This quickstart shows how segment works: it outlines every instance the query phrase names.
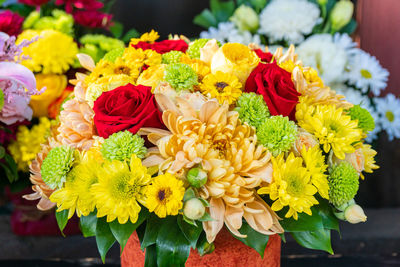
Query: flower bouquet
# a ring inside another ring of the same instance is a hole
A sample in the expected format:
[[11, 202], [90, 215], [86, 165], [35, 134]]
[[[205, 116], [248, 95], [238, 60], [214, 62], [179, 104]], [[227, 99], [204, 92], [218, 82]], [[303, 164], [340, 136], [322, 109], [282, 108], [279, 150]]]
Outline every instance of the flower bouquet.
[[35, 192], [42, 202], [57, 206], [56, 216], [61, 230], [75, 213], [80, 217], [80, 226], [84, 237], [95, 236], [102, 260], [116, 240], [123, 250], [130, 236], [136, 231], [142, 249], [146, 251], [145, 266], [181, 266], [194, 255], [211, 253], [217, 236], [229, 231], [234, 237], [263, 256], [268, 241], [279, 235], [291, 234], [300, 245], [333, 253], [330, 241], [330, 230], [339, 231], [338, 220], [346, 220], [352, 224], [367, 220], [362, 208], [353, 201], [364, 172], [369, 173], [379, 167], [374, 164], [375, 151], [363, 141], [375, 123], [367, 110], [349, 102], [326, 86], [313, 68], [303, 65], [298, 59], [292, 46], [284, 54], [280, 48], [273, 54], [262, 50], [253, 45], [247, 46], [237, 43], [220, 44], [215, 40], [195, 40], [191, 42], [183, 36], [157, 42], [158, 34], [153, 31], [132, 40], [128, 48], [110, 52], [96, 64], [88, 55], [79, 54], [79, 60], [89, 73], [78, 73], [72, 97], [63, 104], [58, 126], [31, 165], [31, 179]]

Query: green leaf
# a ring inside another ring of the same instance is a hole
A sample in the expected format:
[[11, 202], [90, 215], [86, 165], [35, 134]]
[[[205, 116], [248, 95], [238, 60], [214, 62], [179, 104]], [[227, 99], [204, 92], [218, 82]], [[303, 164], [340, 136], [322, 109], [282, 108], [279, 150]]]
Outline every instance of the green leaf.
[[245, 238], [241, 238], [236, 236], [232, 234], [233, 237], [239, 240], [245, 244], [246, 245], [256, 250], [260, 255], [263, 259], [264, 253], [270, 236], [262, 234], [256, 231], [252, 228], [245, 222], [244, 221], [242, 226], [239, 230], [239, 232], [248, 236]]
[[204, 256], [204, 255], [212, 253], [214, 251], [215, 247], [213, 243], [208, 243], [205, 232], [203, 231], [200, 236], [196, 245], [197, 252], [198, 252], [200, 256]]
[[6, 151], [4, 147], [2, 146], [0, 146], [0, 159], [4, 157], [6, 155]]
[[339, 31], [342, 33], [346, 33], [350, 35], [351, 34], [356, 30], [357, 26], [357, 22], [353, 19], [351, 19], [351, 21]]
[[215, 220], [210, 216], [210, 214], [206, 212], [207, 213], [203, 213], [205, 214], [198, 220], [201, 221], [211, 221]]
[[7, 5], [6, 9], [11, 10], [11, 11], [16, 12], [23, 17], [26, 17], [36, 8], [32, 6], [18, 4], [16, 3], [17, 4], [13, 4]]
[[141, 244], [141, 249], [143, 250], [147, 247], [156, 243], [158, 233], [160, 229], [160, 224], [162, 220], [152, 213], [148, 218], [146, 224], [146, 229], [144, 235], [143, 240]]
[[119, 22], [114, 21], [114, 23], [109, 29], [113, 36], [113, 37], [118, 38], [120, 38], [122, 36], [123, 32], [123, 25]]
[[10, 182], [14, 182], [18, 180], [18, 174], [17, 165], [14, 160], [13, 157], [8, 154], [6, 154], [5, 153], [4, 158], [6, 165], [0, 165], [5, 169], [6, 173], [6, 174]]
[[98, 218], [97, 219], [97, 214], [96, 212], [92, 212], [87, 216], [81, 216], [80, 219], [80, 228], [82, 232], [82, 233], [85, 238], [95, 236], [96, 234], [96, 229]]
[[[281, 221], [280, 222], [286, 233], [287, 232], [293, 232], [312, 231], [325, 228], [324, 227], [322, 220], [322, 218], [319, 214], [318, 210], [314, 207], [311, 208], [312, 214], [311, 216], [306, 214], [307, 213], [298, 213], [298, 221], [293, 218], [285, 218]], [[285, 216], [281, 216], [282, 218]]]
[[210, 0], [210, 8], [212, 13], [215, 17], [217, 21], [217, 23], [222, 22], [228, 21], [229, 19], [232, 15], [235, 10], [235, 4], [233, 0], [227, 1], [214, 0]]
[[186, 238], [189, 242], [192, 248], [195, 249], [199, 237], [203, 229], [201, 223], [199, 226], [195, 226], [186, 222], [183, 218], [182, 216], [178, 216], [177, 220], [179, 227]]
[[142, 208], [137, 221], [133, 224], [128, 220], [125, 224], [121, 224], [116, 220], [115, 220], [110, 223], [109, 222], [110, 229], [116, 239], [120, 245], [121, 247], [121, 254], [129, 238], [139, 225], [141, 225], [147, 218], [149, 214], [149, 213], [146, 208]]
[[325, 229], [335, 230], [339, 232], [340, 232], [339, 226], [339, 222], [338, 218], [334, 215], [332, 208], [327, 200], [319, 199], [318, 200], [320, 203], [317, 207], [318, 212], [322, 219], [323, 225]]
[[111, 231], [109, 225], [106, 220], [106, 217], [102, 217], [97, 220], [96, 231], [96, 241], [98, 249], [99, 252], [103, 263], [105, 262], [105, 258], [107, 253], [112, 246], [115, 242], [116, 240]]
[[267, 1], [267, 0], [250, 0], [250, 2], [253, 7], [258, 14], [266, 5]]
[[195, 221], [195, 220], [190, 219], [188, 218], [183, 214], [182, 216], [184, 221], [185, 221], [189, 224], [193, 225], [193, 226], [197, 227], [197, 225]]
[[156, 245], [151, 245], [146, 248], [145, 259], [144, 267], [152, 267], [157, 266], [157, 258], [156, 249]]
[[140, 36], [140, 33], [135, 29], [130, 29], [124, 36], [122, 39], [123, 42], [128, 43], [129, 43], [132, 38], [136, 38]]
[[61, 212], [56, 212], [55, 216], [56, 216], [57, 223], [62, 234], [64, 237], [63, 231], [65, 228], [67, 224], [68, 220], [68, 216], [69, 210], [67, 209], [68, 210], [59, 211]]
[[326, 251], [327, 252], [333, 255], [333, 251], [331, 245], [331, 241], [330, 230], [324, 229], [320, 229], [315, 231], [293, 232], [291, 234], [296, 241], [302, 246], [306, 248]]
[[205, 207], [210, 207], [210, 205], [208, 201], [200, 197], [201, 198], [198, 198], [203, 204]]
[[193, 189], [191, 188], [190, 188], [186, 190], [183, 198], [183, 202], [184, 202], [191, 199], [196, 197], [196, 195]]
[[158, 234], [156, 242], [157, 264], [159, 267], [180, 266], [184, 267], [185, 262], [189, 256], [191, 246], [189, 242], [181, 231], [177, 224], [176, 217], [170, 216], [163, 220], [162, 219], [162, 224], [158, 226], [160, 230]]
[[198, 15], [194, 17], [193, 23], [202, 27], [207, 28], [212, 27], [210, 26], [217, 27], [218, 23], [217, 20], [210, 10], [206, 9], [205, 9]]

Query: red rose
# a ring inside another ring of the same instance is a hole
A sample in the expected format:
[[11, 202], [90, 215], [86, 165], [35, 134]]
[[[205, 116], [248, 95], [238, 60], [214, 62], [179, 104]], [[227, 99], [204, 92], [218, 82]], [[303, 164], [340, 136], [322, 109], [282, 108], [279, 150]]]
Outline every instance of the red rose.
[[51, 0], [20, 0], [17, 2], [24, 4], [32, 6], [40, 6], [44, 4], [45, 4]]
[[94, 119], [94, 123], [97, 129], [99, 136], [106, 138], [112, 134], [120, 131], [127, 130], [134, 134], [137, 133], [140, 128], [147, 127], [164, 128], [162, 121], [162, 113], [158, 109], [154, 96], [151, 92], [151, 87], [142, 86], [142, 85], [135, 86], [129, 83], [128, 85], [119, 87], [109, 92], [105, 92], [95, 101], [93, 109], [95, 113]]
[[58, 5], [65, 5], [65, 11], [72, 14], [73, 8], [89, 10], [96, 10], [100, 9], [104, 7], [104, 5], [102, 2], [95, 0], [56, 0], [55, 4]]
[[157, 52], [158, 53], [163, 54], [174, 50], [175, 51], [180, 51], [184, 53], [185, 53], [188, 48], [188, 44], [183, 40], [163, 40], [163, 41], [152, 43], [154, 44], [148, 44], [150, 43], [140, 41], [138, 44], [132, 46], [135, 48], [140, 48], [144, 50], [151, 49]]
[[14, 36], [18, 35], [21, 31], [22, 24], [24, 20], [24, 18], [19, 15], [8, 10], [4, 11], [5, 12], [0, 13], [0, 32], [4, 32], [8, 34], [10, 36]]
[[112, 15], [110, 14], [105, 13], [95, 10], [78, 10], [80, 11], [75, 11], [73, 14], [74, 19], [78, 24], [91, 28], [106, 28], [111, 25]]
[[294, 119], [295, 107], [298, 102], [298, 98], [300, 95], [295, 88], [291, 78], [291, 74], [277, 65], [276, 62], [266, 64], [260, 63], [252, 72], [246, 81], [245, 92], [254, 92], [262, 95], [270, 111], [271, 115], [279, 115], [288, 116], [292, 119]]
[[274, 55], [269, 52], [265, 52], [260, 49], [257, 49], [253, 50], [261, 60], [262, 62], [269, 63], [272, 61], [273, 56]]

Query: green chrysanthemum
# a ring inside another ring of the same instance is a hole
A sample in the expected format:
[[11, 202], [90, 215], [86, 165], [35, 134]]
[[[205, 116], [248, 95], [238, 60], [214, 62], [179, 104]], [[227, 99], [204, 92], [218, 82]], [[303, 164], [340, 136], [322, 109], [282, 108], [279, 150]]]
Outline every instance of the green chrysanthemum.
[[349, 201], [354, 198], [358, 190], [359, 186], [359, 176], [356, 170], [349, 162], [343, 161], [332, 169], [328, 178], [329, 186], [329, 198], [331, 203], [338, 207]]
[[257, 135], [259, 142], [263, 145], [272, 153], [274, 157], [278, 156], [280, 153], [288, 151], [292, 146], [295, 141], [297, 134], [297, 127], [293, 121], [289, 121], [288, 117], [284, 117], [280, 115], [281, 116], [273, 116], [267, 119], [258, 127], [257, 131]]
[[74, 155], [74, 149], [66, 146], [60, 146], [52, 149], [44, 160], [41, 167], [41, 173], [43, 181], [52, 189], [57, 189], [61, 188], [66, 180], [67, 175], [71, 168], [75, 160]]
[[358, 127], [366, 133], [370, 132], [370, 131], [374, 130], [375, 126], [375, 122], [374, 119], [369, 112], [369, 111], [363, 108], [359, 105], [354, 105], [353, 107], [348, 110], [350, 116], [352, 120], [357, 120], [358, 122]]
[[143, 158], [147, 151], [144, 145], [144, 140], [137, 135], [135, 135], [128, 131], [124, 131], [122, 132], [114, 133], [106, 139], [101, 148], [101, 152], [104, 158], [111, 161], [114, 160], [125, 161], [123, 160], [131, 159], [133, 153], [139, 158]]
[[164, 78], [174, 89], [178, 91], [186, 89], [191, 91], [193, 90], [193, 86], [198, 84], [198, 77], [196, 73], [189, 65], [181, 63], [175, 63], [167, 66]]
[[126, 48], [122, 47], [120, 48], [116, 48], [110, 51], [104, 55], [103, 59], [110, 62], [115, 62], [117, 58], [122, 57], [123, 54], [125, 49]]
[[179, 63], [181, 58], [181, 57], [185, 54], [180, 51], [172, 51], [162, 54], [162, 63], [164, 64], [168, 64]]
[[4, 105], [4, 93], [0, 88], [0, 111], [3, 109]]
[[210, 39], [201, 38], [196, 40], [190, 44], [188, 50], [187, 49], [187, 54], [192, 58], [200, 58], [200, 49], [204, 47], [204, 46]]
[[269, 110], [262, 96], [254, 93], [243, 93], [239, 98], [237, 102], [237, 107], [234, 109], [239, 113], [239, 117], [242, 122], [246, 122], [253, 127], [258, 128], [270, 115]]
[[23, 27], [25, 29], [33, 29], [38, 30], [53, 29], [69, 35], [73, 35], [74, 30], [73, 28], [74, 24], [74, 20], [72, 16], [61, 10], [55, 9], [51, 12], [51, 16], [45, 16], [41, 17], [39, 12], [35, 11], [31, 12], [24, 22]]

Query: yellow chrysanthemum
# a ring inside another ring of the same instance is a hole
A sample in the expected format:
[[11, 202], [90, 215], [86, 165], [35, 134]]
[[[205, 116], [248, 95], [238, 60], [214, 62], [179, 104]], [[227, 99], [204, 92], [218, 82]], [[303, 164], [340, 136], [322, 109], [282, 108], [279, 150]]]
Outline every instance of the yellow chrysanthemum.
[[138, 44], [140, 41], [150, 43], [150, 44], [155, 42], [160, 36], [159, 35], [157, 31], [151, 30], [152, 31], [142, 34], [140, 38], [132, 38], [130, 42], [130, 46]]
[[35, 125], [30, 129], [26, 126], [19, 126], [16, 136], [16, 141], [14, 141], [7, 147], [10, 153], [16, 162], [19, 170], [24, 171], [28, 171], [28, 167], [35, 158], [37, 153], [39, 153], [41, 149], [41, 144], [45, 143], [46, 139], [50, 134], [50, 130], [52, 123], [48, 118], [44, 117], [39, 119], [39, 124]]
[[96, 66], [90, 74], [91, 75], [86, 76], [85, 80], [84, 80], [87, 85], [91, 85], [90, 84], [95, 82], [100, 78], [104, 76], [112, 75], [114, 74], [114, 70], [115, 64], [112, 62], [105, 60], [101, 59], [96, 65]]
[[236, 43], [228, 43], [221, 46], [212, 58], [211, 65], [211, 72], [215, 73], [219, 71], [232, 74], [238, 77], [239, 81], [243, 84], [247, 79], [249, 75], [252, 71], [258, 64], [260, 62], [260, 58], [248, 47], [242, 44]]
[[135, 67], [140, 70], [146, 65], [149, 66], [158, 65], [162, 63], [162, 58], [161, 54], [160, 54], [155, 51], [150, 49], [144, 50], [140, 48], [138, 49], [133, 48], [135, 47], [129, 47], [127, 48], [126, 48], [122, 57], [125, 63], [129, 66]]
[[308, 105], [303, 103], [303, 105], [296, 113], [296, 118], [298, 121], [299, 126], [303, 128], [310, 133], [315, 135], [323, 146], [325, 153], [329, 152], [331, 148], [336, 156], [340, 159], [345, 159], [345, 153], [353, 153], [355, 149], [352, 144], [355, 142], [360, 141], [362, 137], [362, 131], [357, 126], [357, 121], [352, 121], [350, 116], [345, 115], [342, 108], [337, 108], [333, 105]]
[[181, 63], [187, 64], [188, 65], [195, 71], [198, 76], [199, 81], [201, 81], [205, 76], [211, 72], [210, 66], [203, 61], [199, 59], [193, 59], [186, 55], [186, 54], [181, 57]]
[[166, 65], [162, 64], [158, 65], [155, 65], [150, 67], [141, 73], [137, 81], [137, 84], [153, 87], [152, 88], [153, 91], [155, 88], [163, 79]]
[[229, 104], [235, 103], [242, 93], [242, 85], [239, 81], [237, 77], [228, 73], [224, 73], [219, 71], [214, 74], [209, 74], [205, 77], [200, 85], [200, 89], [203, 94], [211, 98], [216, 98], [221, 105], [225, 102]]
[[137, 220], [141, 207], [138, 202], [145, 204], [145, 198], [146, 186], [150, 183], [151, 179], [150, 175], [147, 173], [147, 169], [142, 165], [141, 160], [134, 155], [133, 154], [130, 163], [130, 167], [126, 162], [114, 161], [106, 161], [99, 172], [98, 183], [92, 185], [90, 192], [92, 193], [96, 204], [97, 212], [97, 217], [107, 216], [107, 223], [117, 219], [120, 224], [124, 224], [129, 220], [134, 224]]
[[67, 85], [67, 78], [65, 75], [47, 74], [37, 74], [35, 76], [37, 84], [37, 88], [41, 88], [46, 87], [46, 89], [43, 93], [39, 95], [35, 95], [31, 96], [30, 105], [33, 111], [33, 115], [36, 117], [48, 116], [48, 109], [49, 105], [59, 97], [60, 97]]
[[297, 220], [298, 218], [298, 214], [303, 212], [309, 215], [313, 215], [310, 208], [314, 205], [319, 203], [314, 196], [317, 192], [317, 188], [312, 183], [311, 178], [311, 174], [303, 165], [303, 159], [299, 157], [295, 157], [291, 152], [285, 162], [283, 153], [276, 158], [272, 158], [273, 170], [273, 178], [271, 183], [267, 187], [263, 187], [258, 190], [258, 194], [269, 194], [269, 196], [274, 202], [271, 207], [275, 212], [280, 210], [287, 205], [289, 209], [285, 216], [287, 218], [292, 217]]
[[61, 74], [66, 72], [74, 62], [76, 55], [78, 52], [78, 48], [72, 37], [63, 33], [53, 30], [45, 30], [41, 31], [33, 30], [25, 30], [18, 36], [17, 43], [18, 44], [25, 40], [30, 40], [37, 37], [39, 39], [26, 47], [22, 49], [24, 56], [28, 56], [30, 59], [23, 60], [22, 63], [24, 65], [34, 72]]
[[165, 173], [167, 174], [160, 175], [156, 177], [152, 180], [152, 184], [148, 188], [146, 194], [147, 198], [146, 201], [146, 205], [150, 212], [154, 212], [158, 217], [163, 218], [169, 215], [177, 215], [180, 209], [182, 209], [183, 203], [183, 198], [185, 191], [182, 181], [177, 179], [176, 177], [169, 173]]
[[320, 148], [317, 145], [308, 149], [304, 145], [301, 151], [301, 155], [303, 159], [306, 168], [311, 176], [311, 182], [317, 189], [319, 194], [325, 199], [329, 199], [329, 188], [326, 172], [328, 165], [325, 164], [325, 158]]
[[[374, 170], [379, 168], [379, 166], [374, 163], [376, 163], [374, 158], [377, 153], [374, 149], [371, 148], [371, 145], [367, 144], [363, 144], [359, 146], [361, 149], [362, 153], [364, 156], [364, 169], [363, 171], [367, 173], [372, 173], [373, 171]], [[360, 176], [363, 180], [364, 178], [364, 176], [361, 172]]]
[[297, 65], [291, 60], [286, 60], [288, 61], [280, 62], [279, 66], [289, 72], [292, 73], [296, 66], [297, 67], [301, 70], [302, 74], [303, 72], [304, 77], [308, 84], [312, 84], [319, 87], [323, 88], [324, 86], [322, 79], [318, 76], [318, 72], [314, 69], [310, 67], [303, 67], [299, 65]]

